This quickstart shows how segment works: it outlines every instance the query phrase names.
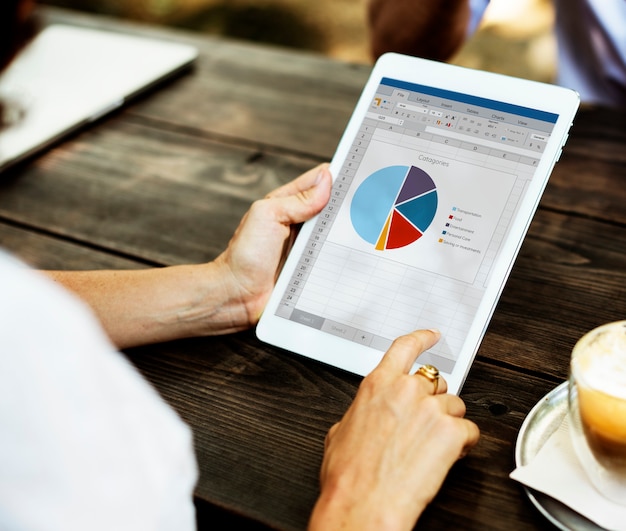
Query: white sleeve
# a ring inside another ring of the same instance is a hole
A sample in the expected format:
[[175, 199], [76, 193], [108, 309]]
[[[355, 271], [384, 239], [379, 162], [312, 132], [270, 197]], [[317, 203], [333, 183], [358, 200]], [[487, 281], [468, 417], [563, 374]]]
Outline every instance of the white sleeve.
[[0, 506], [0, 530], [93, 531], [190, 530], [196, 528], [192, 495], [197, 475], [190, 430], [123, 356], [115, 350], [86, 306], [53, 282], [0, 252]]
[[485, 11], [488, 5], [490, 0], [469, 0], [470, 10], [470, 20], [467, 31], [467, 38], [474, 34], [481, 22]]
[[626, 105], [626, 40], [624, 29], [626, 22], [626, 0], [621, 0], [557, 0], [555, 28], [558, 47], [558, 71], [557, 80], [560, 85], [577, 90], [583, 102], [622, 107]]

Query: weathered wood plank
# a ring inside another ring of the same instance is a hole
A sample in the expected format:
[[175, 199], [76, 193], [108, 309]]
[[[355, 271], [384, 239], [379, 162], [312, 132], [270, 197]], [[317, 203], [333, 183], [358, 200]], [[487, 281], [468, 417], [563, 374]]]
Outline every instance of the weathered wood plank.
[[84, 132], [69, 143], [56, 148], [24, 170], [16, 169], [0, 181], [0, 216], [16, 222], [144, 260], [162, 264], [201, 262], [215, 258], [224, 248], [249, 205], [256, 199], [315, 165], [315, 160], [271, 153], [263, 153], [253, 149], [225, 144], [174, 132], [162, 131], [116, 117], [110, 120], [105, 128]]
[[137, 261], [67, 241], [29, 230], [0, 223], [0, 249], [11, 253], [35, 269], [60, 270], [113, 269], [136, 269], [148, 266]]
[[[128, 351], [131, 359], [193, 428], [201, 471], [197, 495], [234, 510], [241, 507], [267, 525], [281, 529], [303, 529], [318, 492], [318, 473], [326, 431], [348, 408], [359, 382], [359, 378], [262, 345], [249, 332], [222, 338], [197, 339]], [[467, 416], [477, 422], [482, 432], [482, 441], [472, 454], [457, 465], [444, 485], [442, 503], [436, 502], [425, 514], [423, 524], [429, 529], [442, 529], [462, 516], [469, 529], [478, 529], [487, 521], [497, 521], [502, 511], [510, 512], [510, 525], [516, 529], [532, 529], [538, 519], [519, 502], [522, 491], [507, 475], [513, 468], [514, 443], [520, 426], [531, 407], [557, 383], [507, 370], [497, 369], [479, 361], [474, 366], [462, 394], [468, 406]], [[474, 504], [480, 498], [480, 512], [476, 514]]]
[[603, 323], [624, 318], [626, 312], [626, 229], [594, 220], [540, 210], [534, 220], [505, 288], [478, 355], [525, 370], [539, 372], [564, 380], [567, 374], [570, 352], [576, 340], [589, 330]]
[[626, 187], [622, 185], [626, 180], [626, 109], [618, 109], [583, 107], [576, 118], [570, 133], [570, 138], [565, 147], [561, 159], [556, 165], [541, 202], [541, 206], [606, 220], [615, 223], [626, 224]]

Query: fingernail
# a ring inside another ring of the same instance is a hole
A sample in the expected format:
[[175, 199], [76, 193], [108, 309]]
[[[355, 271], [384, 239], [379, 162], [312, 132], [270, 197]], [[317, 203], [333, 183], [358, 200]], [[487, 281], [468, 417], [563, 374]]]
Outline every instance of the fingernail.
[[321, 181], [324, 174], [328, 169], [328, 165], [324, 164], [317, 173], [313, 186], [317, 186]]

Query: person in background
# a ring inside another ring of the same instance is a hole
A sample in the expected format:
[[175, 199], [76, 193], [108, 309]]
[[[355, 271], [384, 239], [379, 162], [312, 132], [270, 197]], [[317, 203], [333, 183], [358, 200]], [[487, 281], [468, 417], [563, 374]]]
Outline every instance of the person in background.
[[[191, 431], [120, 352], [118, 348], [186, 337], [229, 333], [254, 326], [259, 318], [297, 225], [318, 213], [328, 201], [332, 181], [326, 163], [309, 171], [252, 204], [223, 253], [211, 263], [133, 271], [38, 272], [0, 250], [0, 448], [0, 530], [184, 530], [195, 528], [193, 493], [197, 475]], [[465, 417], [465, 405], [459, 397], [447, 394], [446, 381], [431, 372], [408, 374], [416, 357], [440, 339], [437, 330], [421, 330], [397, 339], [371, 374], [364, 378], [355, 398], [344, 417], [328, 431], [320, 477], [320, 495], [310, 518], [310, 530], [357, 529], [410, 530], [440, 487], [450, 467], [478, 441], [479, 429]], [[26, 38], [31, 2], [6, 0], [0, 4], [0, 62], [5, 67]]]
[[[577, 90], [583, 102], [621, 107], [626, 106], [626, 36], [624, 32], [626, 25], [626, 2], [622, 0], [555, 0], [556, 8], [555, 30], [558, 47], [558, 69], [557, 81], [560, 85]], [[368, 0], [368, 16], [372, 53], [375, 59], [386, 52], [391, 51], [442, 61], [448, 61], [478, 26], [490, 0]]]

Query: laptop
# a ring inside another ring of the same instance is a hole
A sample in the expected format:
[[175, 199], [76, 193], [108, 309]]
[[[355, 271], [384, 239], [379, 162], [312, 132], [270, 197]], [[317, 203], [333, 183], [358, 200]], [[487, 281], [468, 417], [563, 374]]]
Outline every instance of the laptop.
[[57, 24], [46, 27], [28, 45], [0, 76], [0, 98], [8, 103], [7, 125], [0, 130], [0, 171], [44, 149], [70, 133], [104, 116], [139, 94], [190, 67], [197, 56], [197, 49], [189, 45], [139, 36], [132, 36], [99, 30]]

